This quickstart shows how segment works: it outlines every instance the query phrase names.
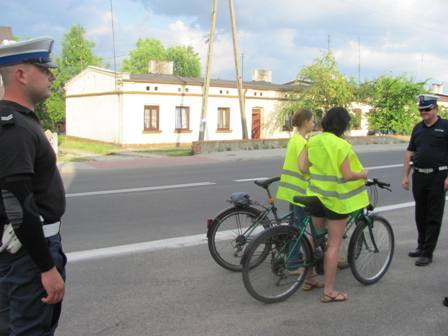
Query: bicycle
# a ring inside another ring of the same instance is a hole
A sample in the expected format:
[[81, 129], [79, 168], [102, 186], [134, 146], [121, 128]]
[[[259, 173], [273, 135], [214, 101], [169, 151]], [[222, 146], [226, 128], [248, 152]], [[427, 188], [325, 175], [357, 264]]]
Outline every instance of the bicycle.
[[[270, 228], [259, 234], [247, 247], [241, 260], [243, 281], [245, 287], [252, 297], [264, 303], [273, 303], [283, 301], [289, 297], [302, 285], [311, 267], [317, 266], [316, 270], [322, 269], [323, 258], [326, 248], [327, 229], [316, 231], [308, 215], [303, 221], [299, 228], [283, 225]], [[375, 283], [381, 279], [387, 271], [391, 263], [394, 251], [394, 235], [391, 225], [385, 218], [378, 215], [373, 212], [378, 196], [377, 187], [391, 191], [388, 184], [374, 179], [366, 181], [366, 186], [371, 188], [374, 200], [365, 208], [356, 211], [349, 216], [346, 228], [346, 232], [354, 228], [348, 247], [348, 263], [355, 278], [361, 283], [367, 285]], [[291, 251], [300, 251], [295, 253], [299, 258], [298, 272], [292, 272], [287, 266], [291, 256]], [[318, 199], [313, 196], [296, 196], [294, 200], [307, 206]], [[307, 235], [313, 240], [314, 251]]]
[[[290, 212], [282, 216], [278, 216], [278, 211], [273, 198], [269, 189], [271, 184], [280, 180], [280, 176], [267, 179], [259, 180], [255, 180], [254, 183], [265, 190], [267, 194], [267, 201], [268, 205], [264, 205], [252, 200], [247, 193], [233, 193], [228, 201], [232, 206], [223, 210], [212, 219], [207, 219], [207, 235], [209, 251], [214, 260], [221, 266], [226, 269], [237, 272], [242, 270], [241, 258], [248, 243], [259, 233], [265, 229], [291, 220], [292, 213]], [[254, 266], [259, 262], [255, 259]]]

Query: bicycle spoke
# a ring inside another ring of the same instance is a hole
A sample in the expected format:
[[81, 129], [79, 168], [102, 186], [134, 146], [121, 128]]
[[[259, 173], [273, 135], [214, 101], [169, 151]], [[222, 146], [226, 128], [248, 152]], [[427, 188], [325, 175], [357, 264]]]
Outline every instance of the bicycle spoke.
[[349, 261], [354, 275], [360, 282], [367, 284], [373, 283], [377, 281], [384, 275], [388, 268], [392, 259], [394, 248], [394, 235], [389, 223], [383, 217], [374, 217], [372, 224], [364, 223], [355, 232], [350, 245]]

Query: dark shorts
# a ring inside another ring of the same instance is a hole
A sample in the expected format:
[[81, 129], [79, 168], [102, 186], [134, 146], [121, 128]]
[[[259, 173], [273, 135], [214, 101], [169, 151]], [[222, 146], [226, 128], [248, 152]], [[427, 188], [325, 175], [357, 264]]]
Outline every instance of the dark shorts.
[[[41, 273], [29, 256], [28, 254], [20, 253], [16, 255], [10, 255], [10, 258], [1, 258], [0, 263], [0, 336], [16, 335], [43, 336], [53, 336], [57, 326], [61, 311], [61, 303], [52, 305], [44, 304], [41, 300], [46, 294], [41, 284]], [[49, 249], [58, 270], [65, 280], [65, 265], [67, 260], [61, 248], [60, 236], [58, 235], [47, 239]]]
[[340, 214], [333, 211], [324, 206], [320, 200], [316, 202], [307, 207], [311, 215], [315, 217], [326, 218], [332, 220], [336, 220], [345, 219], [351, 214]]

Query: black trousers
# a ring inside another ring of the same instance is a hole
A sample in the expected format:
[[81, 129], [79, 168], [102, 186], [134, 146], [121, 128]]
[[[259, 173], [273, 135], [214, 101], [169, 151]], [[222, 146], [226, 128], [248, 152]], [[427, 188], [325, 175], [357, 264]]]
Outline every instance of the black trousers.
[[429, 174], [420, 173], [414, 171], [412, 178], [412, 190], [415, 202], [415, 219], [418, 232], [418, 248], [422, 250], [424, 256], [431, 257], [435, 248], [437, 243], [442, 221], [445, 203], [445, 197], [446, 193], [444, 189], [444, 181], [447, 176], [447, 171], [437, 172]]

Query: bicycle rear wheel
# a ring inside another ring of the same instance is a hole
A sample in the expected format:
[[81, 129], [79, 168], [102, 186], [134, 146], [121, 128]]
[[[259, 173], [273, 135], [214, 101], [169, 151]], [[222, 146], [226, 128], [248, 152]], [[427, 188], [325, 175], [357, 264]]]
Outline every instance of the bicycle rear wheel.
[[357, 223], [357, 227], [351, 238], [349, 248], [348, 258], [352, 273], [357, 280], [362, 283], [367, 285], [375, 283], [381, 279], [387, 271], [391, 263], [394, 251], [394, 234], [390, 224], [385, 218], [375, 215], [371, 215], [371, 224], [364, 220]]
[[[242, 270], [243, 282], [245, 287], [252, 297], [264, 303], [273, 303], [283, 301], [292, 295], [302, 284], [310, 267], [312, 267], [312, 252], [310, 244], [305, 236], [300, 237], [300, 241], [297, 240], [297, 230], [289, 226], [281, 225], [266, 230], [254, 239], [247, 247], [242, 260], [243, 269]], [[288, 270], [288, 264], [293, 256], [295, 260], [294, 270]], [[264, 260], [254, 268], [255, 260], [260, 260]]]
[[270, 220], [266, 218], [260, 219], [262, 212], [256, 208], [250, 207], [240, 208], [242, 207], [233, 207], [225, 210], [216, 216], [208, 230], [207, 234], [209, 251], [214, 260], [221, 266], [226, 269], [237, 272], [242, 270], [241, 260], [244, 250], [248, 243], [257, 234], [270, 226]]

